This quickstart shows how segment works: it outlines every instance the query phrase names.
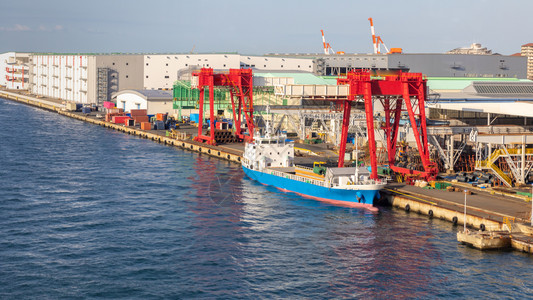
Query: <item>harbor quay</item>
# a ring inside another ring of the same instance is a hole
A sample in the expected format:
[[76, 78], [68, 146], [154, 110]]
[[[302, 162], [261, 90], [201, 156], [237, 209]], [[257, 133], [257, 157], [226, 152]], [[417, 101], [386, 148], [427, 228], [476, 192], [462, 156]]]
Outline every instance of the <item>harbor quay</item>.
[[[444, 189], [423, 187], [404, 183], [391, 183], [381, 193], [381, 197], [376, 205], [392, 206], [410, 213], [418, 213], [429, 217], [448, 221], [455, 226], [464, 226], [466, 230], [458, 233], [458, 240], [481, 250], [513, 248], [518, 251], [533, 253], [533, 241], [531, 237], [533, 231], [530, 225], [531, 207], [531, 201], [528, 196], [513, 194], [500, 190], [473, 186], [465, 183], [443, 179], [440, 183], [447, 183]], [[244, 145], [240, 143], [229, 143], [221, 145], [209, 145], [191, 139], [198, 128], [191, 125], [184, 125], [175, 131], [173, 136], [169, 136], [166, 130], [143, 130], [136, 126], [127, 126], [123, 124], [117, 124], [103, 120], [101, 116], [97, 116], [98, 112], [86, 113], [66, 110], [62, 100], [50, 98], [37, 97], [14, 91], [1, 90], [0, 97], [60, 114], [64, 116], [154, 141], [169, 146], [175, 147], [239, 164], [242, 162]], [[295, 146], [300, 155], [296, 157], [296, 163], [305, 165], [317, 160], [328, 160], [332, 157], [309, 156], [305, 154], [317, 152], [316, 146], [297, 142]]]

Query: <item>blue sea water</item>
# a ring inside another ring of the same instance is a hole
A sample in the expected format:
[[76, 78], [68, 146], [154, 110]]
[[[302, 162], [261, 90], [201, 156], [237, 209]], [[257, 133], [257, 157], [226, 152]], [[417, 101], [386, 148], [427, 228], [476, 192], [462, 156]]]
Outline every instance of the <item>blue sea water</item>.
[[290, 298], [375, 298], [380, 299], [425, 298], [533, 298], [533, 257], [515, 252], [482, 252], [457, 244], [455, 237], [456, 229], [449, 223], [385, 207], [376, 212], [333, 206], [263, 186], [246, 178], [238, 165], [170, 147], [9, 101], [0, 98], [0, 240], [0, 299], [83, 299], [87, 298], [162, 299], [214, 298], [219, 299]]

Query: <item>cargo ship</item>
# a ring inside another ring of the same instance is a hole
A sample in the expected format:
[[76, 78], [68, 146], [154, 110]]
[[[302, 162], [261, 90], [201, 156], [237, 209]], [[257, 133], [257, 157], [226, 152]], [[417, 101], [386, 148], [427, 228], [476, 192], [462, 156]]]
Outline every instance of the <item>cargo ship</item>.
[[327, 202], [333, 204], [354, 207], [373, 207], [374, 201], [380, 197], [379, 191], [385, 187], [387, 181], [370, 179], [370, 171], [364, 167], [347, 167], [343, 168], [333, 167], [325, 167], [322, 163], [317, 163], [311, 168], [294, 164], [294, 143], [287, 140], [286, 135], [281, 134], [273, 135], [267, 123], [266, 134], [254, 137], [254, 141], [246, 143], [242, 163], [243, 170], [248, 177], [263, 184], [275, 187], [283, 191], [296, 193], [305, 197]]

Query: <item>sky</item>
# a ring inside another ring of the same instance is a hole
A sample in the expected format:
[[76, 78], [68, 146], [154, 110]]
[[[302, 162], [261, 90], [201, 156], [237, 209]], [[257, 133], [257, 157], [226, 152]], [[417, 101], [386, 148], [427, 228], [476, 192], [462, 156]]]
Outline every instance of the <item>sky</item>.
[[388, 47], [403, 48], [405, 53], [442, 53], [455, 48], [468, 46], [476, 41], [496, 53], [508, 55], [520, 52], [520, 46], [533, 41], [533, 26], [530, 16], [533, 11], [533, 0], [416, 0], [346, 1], [246, 0], [186, 0], [169, 1], [161, 0], [140, 1], [104, 0], [78, 1], [49, 0], [17, 1], [0, 0], [0, 53], [11, 51], [26, 52], [103, 53], [119, 52], [124, 53], [191, 53], [236, 52], [243, 54], [294, 53], [323, 53], [322, 40], [320, 30], [324, 30], [326, 39], [334, 50], [349, 53], [372, 53], [372, 42], [368, 18], [372, 16], [376, 32]]

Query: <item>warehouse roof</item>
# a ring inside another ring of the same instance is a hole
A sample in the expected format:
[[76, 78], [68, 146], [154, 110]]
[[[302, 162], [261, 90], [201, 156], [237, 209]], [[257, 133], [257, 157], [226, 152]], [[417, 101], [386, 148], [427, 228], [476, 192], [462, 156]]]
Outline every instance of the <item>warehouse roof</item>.
[[474, 82], [515, 82], [530, 81], [526, 80], [514, 78], [484, 78], [462, 77], [428, 77], [428, 81], [427, 84], [430, 89], [435, 90], [462, 90], [470, 85]]
[[147, 100], [148, 101], [168, 101], [173, 99], [173, 96], [172, 91], [168, 90], [125, 90], [117, 92], [113, 95], [113, 99], [120, 95], [127, 94], [135, 94]]

